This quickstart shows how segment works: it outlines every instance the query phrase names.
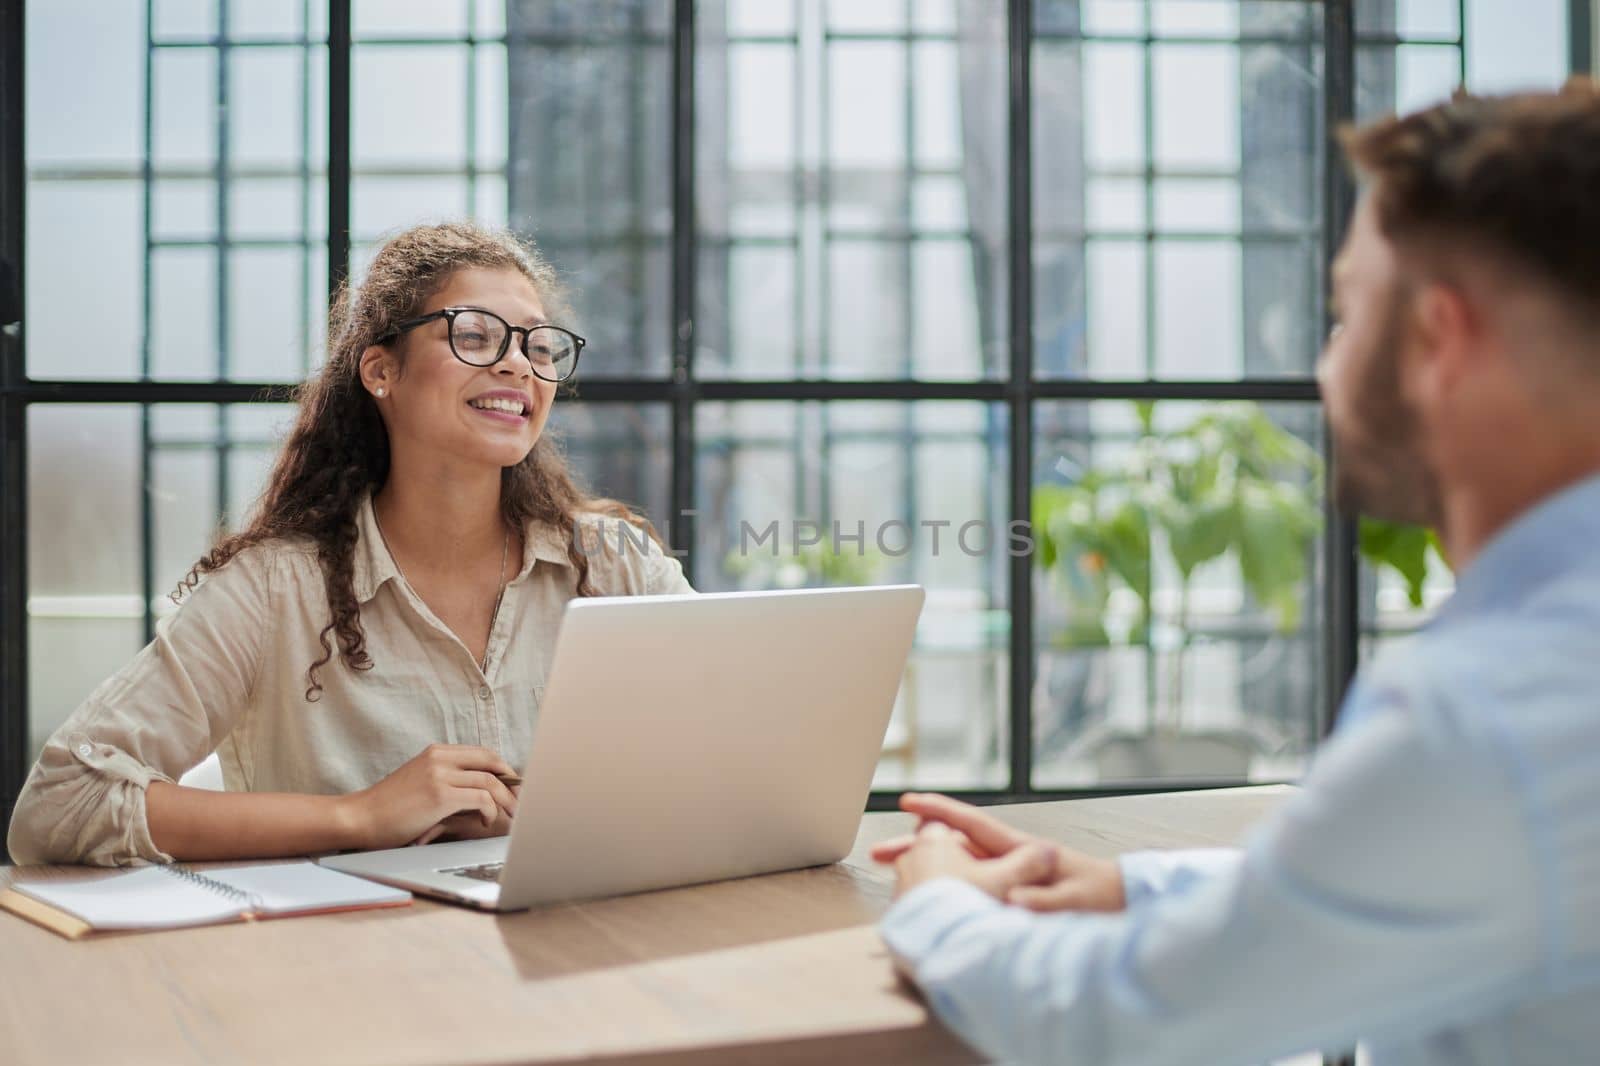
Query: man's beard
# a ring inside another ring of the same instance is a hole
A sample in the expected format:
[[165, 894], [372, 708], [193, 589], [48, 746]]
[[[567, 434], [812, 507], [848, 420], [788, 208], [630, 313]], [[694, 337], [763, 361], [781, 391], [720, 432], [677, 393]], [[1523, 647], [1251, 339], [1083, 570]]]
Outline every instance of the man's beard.
[[1406, 299], [1403, 290], [1394, 293], [1375, 352], [1365, 352], [1348, 409], [1356, 423], [1344, 432], [1334, 431], [1334, 504], [1347, 516], [1365, 515], [1399, 523], [1436, 526], [1442, 517], [1437, 480], [1424, 449], [1421, 418], [1402, 393], [1400, 361], [1406, 338]]

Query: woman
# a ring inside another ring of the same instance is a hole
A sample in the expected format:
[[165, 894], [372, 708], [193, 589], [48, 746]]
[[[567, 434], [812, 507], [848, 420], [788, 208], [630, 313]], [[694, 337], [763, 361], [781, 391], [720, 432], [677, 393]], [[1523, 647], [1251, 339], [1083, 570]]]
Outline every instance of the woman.
[[[7, 842], [14, 861], [113, 864], [275, 856], [505, 833], [517, 793], [500, 780], [528, 749], [562, 608], [573, 596], [690, 592], [679, 564], [652, 539], [605, 531], [608, 518], [649, 526], [619, 503], [583, 495], [544, 429], [558, 386], [573, 373], [584, 341], [554, 324], [565, 311], [553, 271], [531, 246], [470, 224], [414, 227], [383, 246], [362, 286], [333, 313], [328, 363], [301, 390], [299, 415], [251, 524], [202, 557], [181, 588], [189, 597], [129, 666], [98, 688], [49, 740], [18, 799]], [[175, 779], [216, 750], [227, 792], [182, 788]]]

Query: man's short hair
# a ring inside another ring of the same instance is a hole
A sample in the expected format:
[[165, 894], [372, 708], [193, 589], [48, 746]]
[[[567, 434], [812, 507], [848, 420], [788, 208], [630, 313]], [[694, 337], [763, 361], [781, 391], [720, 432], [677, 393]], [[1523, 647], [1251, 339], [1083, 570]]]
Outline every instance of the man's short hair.
[[1586, 77], [1574, 77], [1559, 92], [1531, 92], [1500, 96], [1475, 96], [1460, 91], [1448, 102], [1402, 117], [1388, 117], [1362, 127], [1340, 131], [1340, 141], [1359, 174], [1370, 180], [1379, 229], [1403, 255], [1415, 256], [1424, 267], [1442, 267], [1459, 252], [1481, 254], [1551, 284], [1582, 318], [1600, 324], [1600, 84]]

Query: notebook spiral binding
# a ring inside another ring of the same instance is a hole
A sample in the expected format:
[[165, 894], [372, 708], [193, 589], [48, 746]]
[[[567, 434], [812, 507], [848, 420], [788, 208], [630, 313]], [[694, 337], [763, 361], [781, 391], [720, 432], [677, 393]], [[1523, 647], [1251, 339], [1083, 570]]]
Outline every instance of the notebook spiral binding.
[[172, 864], [160, 867], [170, 874], [241, 904], [253, 911], [264, 908], [264, 900], [257, 894], [248, 892], [211, 878], [187, 866], [180, 864]]

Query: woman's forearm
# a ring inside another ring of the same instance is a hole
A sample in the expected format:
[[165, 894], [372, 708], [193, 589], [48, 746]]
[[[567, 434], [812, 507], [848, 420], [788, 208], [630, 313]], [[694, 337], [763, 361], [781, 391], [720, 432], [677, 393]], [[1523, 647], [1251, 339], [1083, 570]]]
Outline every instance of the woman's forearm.
[[151, 839], [160, 850], [182, 861], [217, 860], [290, 856], [368, 846], [369, 831], [357, 795], [333, 796], [285, 793], [225, 792], [185, 787], [153, 780], [146, 790], [146, 817]]

